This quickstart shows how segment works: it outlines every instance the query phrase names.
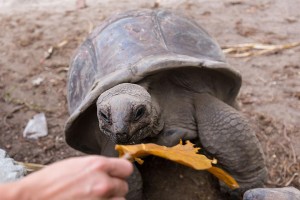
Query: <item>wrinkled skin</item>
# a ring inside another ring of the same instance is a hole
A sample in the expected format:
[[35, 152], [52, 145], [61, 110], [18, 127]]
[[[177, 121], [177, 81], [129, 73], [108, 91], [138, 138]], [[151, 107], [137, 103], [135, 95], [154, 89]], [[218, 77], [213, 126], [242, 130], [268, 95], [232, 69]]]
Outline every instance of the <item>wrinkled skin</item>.
[[220, 166], [232, 174], [241, 186], [241, 189], [233, 192], [234, 197], [241, 198], [244, 191], [250, 188], [261, 187], [266, 177], [266, 171], [263, 153], [255, 134], [245, 117], [238, 112], [233, 106], [233, 102], [226, 102], [226, 97], [222, 95], [222, 90], [227, 90], [226, 85], [230, 84], [226, 78], [221, 73], [213, 72], [207, 69], [203, 70], [188, 68], [184, 69], [168, 71], [157, 75], [150, 76], [139, 83], [140, 86], [133, 84], [121, 84], [112, 88], [99, 96], [97, 103], [97, 114], [99, 122], [100, 131], [106, 134], [114, 143], [121, 144], [131, 144], [145, 142], [154, 142], [161, 145], [172, 146], [178, 143], [180, 139], [187, 140], [191, 140], [203, 147], [207, 154], [217, 158]]
[[150, 137], [155, 137], [162, 129], [163, 124], [159, 124], [159, 118], [157, 108], [152, 105], [150, 94], [141, 86], [133, 84], [123, 83], [105, 92], [98, 98], [97, 105], [97, 115], [101, 132], [108, 136], [115, 144], [133, 144], [140, 143], [144, 140]]

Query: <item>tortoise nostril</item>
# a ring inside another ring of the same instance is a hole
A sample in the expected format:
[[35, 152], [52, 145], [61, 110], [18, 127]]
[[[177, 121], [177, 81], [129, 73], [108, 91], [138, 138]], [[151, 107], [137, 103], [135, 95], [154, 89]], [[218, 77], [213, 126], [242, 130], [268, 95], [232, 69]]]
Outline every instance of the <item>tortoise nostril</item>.
[[128, 136], [127, 132], [117, 132], [116, 135], [116, 143], [119, 144], [128, 144], [129, 137]]
[[125, 132], [117, 132], [116, 135], [122, 137], [123, 137], [127, 136], [127, 132], [123, 131]]

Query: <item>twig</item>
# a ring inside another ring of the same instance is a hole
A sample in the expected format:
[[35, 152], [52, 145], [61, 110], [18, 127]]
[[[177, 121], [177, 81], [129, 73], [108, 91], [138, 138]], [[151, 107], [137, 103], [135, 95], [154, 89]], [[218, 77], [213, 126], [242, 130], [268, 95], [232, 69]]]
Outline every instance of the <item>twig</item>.
[[57, 68], [56, 72], [57, 70], [57, 73], [65, 72], [68, 72], [69, 71], [69, 67], [61, 67]]
[[232, 56], [233, 57], [239, 57], [237, 58], [253, 56], [263, 55], [276, 52], [281, 51], [299, 46], [300, 46], [300, 42], [292, 42], [294, 43], [290, 43], [281, 45], [270, 45], [266, 44], [250, 43], [223, 46], [222, 48], [223, 52]]
[[8, 115], [5, 115], [3, 118], [3, 124], [8, 128], [12, 128], [10, 126], [7, 122]]
[[28, 109], [40, 112], [42, 111], [45, 112], [53, 112], [50, 110], [46, 109], [39, 105], [32, 103], [26, 102], [25, 100], [21, 99], [19, 99], [11, 97], [7, 97], [5, 100], [5, 102], [17, 105], [15, 108], [16, 109], [18, 109], [16, 111], [12, 110], [15, 112], [19, 110], [18, 105], [20, 106], [20, 110], [22, 108], [28, 108]]
[[131, 161], [132, 160], [132, 156], [128, 153], [125, 153], [121, 158]]
[[284, 136], [288, 142], [290, 147], [292, 151], [293, 157], [293, 163], [297, 163], [296, 156], [296, 154], [292, 143], [291, 140], [287, 134], [286, 127], [285, 123], [283, 126], [285, 126], [283, 128], [283, 132]]
[[13, 109], [9, 114], [4, 116], [3, 118], [3, 122], [6, 127], [11, 128], [11, 127], [7, 122], [7, 118], [14, 113], [25, 107], [25, 105], [17, 105], [19, 106], [15, 106]]
[[69, 41], [68, 40], [64, 40], [62, 41], [55, 46], [57, 48], [61, 48], [65, 46], [67, 44], [68, 44]]
[[[282, 178], [283, 183], [285, 179], [286, 179], [287, 175], [287, 160], [285, 159], [283, 163], [283, 168], [280, 174], [280, 178]], [[284, 183], [280, 184], [281, 185]]]
[[290, 180], [288, 180], [284, 186], [286, 187], [290, 185], [291, 183], [295, 178], [296, 177], [300, 174], [297, 173], [294, 173], [292, 177], [291, 176]]
[[34, 172], [39, 170], [43, 168], [44, 167], [46, 166], [44, 165], [32, 163], [20, 162], [15, 161], [16, 164], [24, 166], [27, 172]]
[[26, 106], [24, 105], [18, 105], [20, 106], [15, 106], [11, 112], [10, 113], [12, 114], [19, 111], [20, 110]]
[[55, 45], [49, 47], [47, 51], [45, 53], [44, 57], [41, 61], [41, 63], [45, 62], [45, 60], [50, 59], [52, 56], [55, 50], [56, 50], [63, 47], [70, 42], [68, 40], [64, 40]]

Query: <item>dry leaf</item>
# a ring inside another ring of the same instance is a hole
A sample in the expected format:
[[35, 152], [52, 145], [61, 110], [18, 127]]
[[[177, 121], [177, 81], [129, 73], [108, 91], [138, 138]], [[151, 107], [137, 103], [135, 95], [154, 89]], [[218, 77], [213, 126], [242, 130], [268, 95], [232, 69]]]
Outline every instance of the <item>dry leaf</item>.
[[236, 189], [240, 187], [239, 186], [238, 184], [233, 177], [226, 172], [220, 168], [212, 166], [212, 167], [206, 170], [215, 176], [220, 180], [224, 182], [228, 187], [232, 189]]
[[130, 154], [132, 159], [136, 161], [142, 165], [143, 161], [140, 157], [143, 157], [149, 155], [153, 155], [174, 161], [178, 163], [182, 164], [197, 170], [207, 170], [228, 185], [232, 189], [239, 188], [238, 183], [227, 173], [221, 169], [216, 167], [213, 167], [212, 164], [216, 164], [217, 161], [214, 158], [213, 160], [209, 159], [204, 155], [198, 154], [197, 153], [200, 148], [195, 148], [191, 142], [187, 141], [183, 146], [181, 140], [179, 144], [173, 147], [166, 147], [151, 143], [146, 144], [130, 145], [116, 145], [115, 148], [119, 153], [120, 157], [126, 154]]
[[[116, 145], [116, 150], [118, 150], [121, 156], [128, 152], [134, 159], [142, 157], [150, 154], [174, 161], [198, 170], [208, 169], [212, 167], [211, 163], [217, 160], [210, 160], [205, 156], [200, 154], [196, 154], [200, 148], [194, 148], [191, 142], [187, 141], [186, 145], [182, 145], [182, 141], [181, 143], [173, 147], [169, 147], [161, 146], [156, 144], [148, 143], [150, 144], [128, 145]], [[135, 160], [140, 163], [140, 159]]]

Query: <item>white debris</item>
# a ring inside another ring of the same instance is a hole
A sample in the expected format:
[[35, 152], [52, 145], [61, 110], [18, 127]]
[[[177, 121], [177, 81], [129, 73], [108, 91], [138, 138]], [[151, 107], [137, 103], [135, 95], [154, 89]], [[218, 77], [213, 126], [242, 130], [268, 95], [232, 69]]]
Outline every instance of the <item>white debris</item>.
[[38, 86], [45, 80], [43, 79], [45, 78], [39, 77], [37, 78], [33, 80], [32, 79], [32, 83], [34, 86]]
[[15, 163], [13, 159], [9, 157], [3, 149], [0, 149], [0, 183], [10, 182], [18, 179], [23, 177], [26, 173], [26, 171], [24, 167]]
[[24, 131], [22, 136], [30, 139], [36, 139], [40, 137], [46, 136], [48, 133], [46, 118], [44, 113], [39, 113], [32, 118], [34, 119], [30, 119], [26, 126]]

